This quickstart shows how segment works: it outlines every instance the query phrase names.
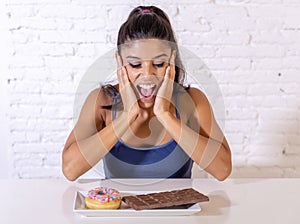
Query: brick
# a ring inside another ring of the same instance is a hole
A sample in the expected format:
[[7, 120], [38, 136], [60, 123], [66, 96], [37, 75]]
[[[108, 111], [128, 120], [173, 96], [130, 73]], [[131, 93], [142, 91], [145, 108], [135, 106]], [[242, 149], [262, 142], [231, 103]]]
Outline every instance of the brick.
[[233, 5], [246, 4], [252, 1], [250, 0], [215, 0], [216, 5], [217, 4], [228, 5]]
[[241, 164], [240, 166], [235, 168], [230, 176], [231, 177], [233, 178], [243, 176], [247, 178], [265, 178], [269, 177], [278, 178], [284, 177], [284, 173], [282, 169], [283, 168], [278, 167], [270, 166], [263, 165], [258, 167], [257, 166]]
[[[239, 144], [231, 143], [230, 145], [231, 151], [233, 154], [237, 156], [238, 157], [234, 159], [234, 162], [237, 162], [237, 160], [241, 161], [246, 162], [247, 158], [245, 155], [246, 153], [244, 149], [244, 148], [243, 144]], [[244, 158], [241, 157], [243, 156]], [[233, 157], [232, 158], [233, 160]]]
[[51, 153], [53, 154], [49, 154], [44, 158], [43, 162], [43, 166], [46, 167], [52, 167], [56, 168], [61, 166], [62, 161], [61, 160], [61, 153]]
[[30, 119], [26, 120], [17, 118], [19, 119], [12, 119], [10, 125], [11, 131], [25, 131], [23, 130], [30, 131], [42, 131], [40, 132], [46, 131], [50, 129], [53, 131], [64, 131], [71, 123], [71, 119], [51, 119], [53, 120], [47, 119]]
[[300, 17], [298, 11], [299, 13], [300, 7], [300, 5], [296, 6], [295, 6], [293, 11], [289, 12], [287, 15], [284, 19], [284, 26], [283, 24], [284, 29], [288, 29], [292, 30], [294, 29], [298, 30], [300, 29], [300, 25], [299, 25], [298, 21]]
[[83, 32], [72, 30], [68, 31], [40, 31], [40, 40], [45, 43], [104, 43], [106, 39], [106, 37], [105, 33], [99, 31], [97, 32]]
[[252, 84], [252, 85], [248, 87], [248, 94], [252, 96], [259, 96], [274, 95], [278, 95], [276, 94], [280, 93], [280, 87], [279, 89], [278, 84], [270, 83], [255, 83], [257, 84]]
[[230, 133], [250, 133], [255, 130], [255, 126], [256, 126], [255, 122], [254, 122], [250, 120], [245, 121], [245, 120], [233, 120], [226, 122], [225, 130], [223, 131]]
[[229, 31], [231, 32], [223, 31], [219, 31], [213, 30], [213, 31], [201, 33], [188, 32], [188, 31], [180, 33], [178, 36], [178, 39], [179, 43], [187, 43], [195, 45], [195, 44], [216, 45], [221, 45], [225, 44], [232, 45], [240, 45], [247, 44], [249, 41], [250, 35], [247, 33], [239, 31]]
[[71, 30], [74, 25], [74, 21], [70, 19], [64, 18], [66, 19], [54, 18], [50, 18], [30, 17], [21, 17], [14, 19], [10, 19], [8, 25], [9, 25], [9, 29], [14, 30], [14, 29], [19, 30], [26, 30], [30, 31], [35, 30], [35, 31], [46, 30], [63, 30], [63, 31], [67, 30]]
[[53, 69], [60, 69], [62, 64], [63, 64], [65, 69], [85, 69], [93, 62], [93, 58], [86, 58], [73, 56], [65, 57], [59, 57], [45, 56], [44, 59], [46, 68], [47, 67]]
[[300, 149], [299, 151], [300, 145], [300, 144], [298, 145], [290, 145], [286, 146], [284, 150], [285, 150], [285, 154], [288, 156], [300, 155]]
[[23, 19], [27, 17], [34, 17], [36, 16], [38, 12], [37, 8], [32, 5], [15, 5], [13, 6], [8, 6], [6, 9], [6, 13], [10, 15], [9, 16], [10, 19], [23, 18]]
[[[263, 156], [253, 156], [249, 157], [248, 162], [248, 163], [251, 167], [252, 165], [260, 167], [265, 167], [265, 166], [269, 167], [288, 168], [296, 166], [293, 164], [299, 164], [300, 160], [300, 156], [286, 156], [282, 155], [282, 156], [275, 157], [267, 156], [269, 157]], [[280, 166], [277, 165], [280, 164]]]
[[45, 157], [46, 156], [42, 153], [15, 153], [14, 156], [14, 166], [19, 167], [23, 167], [30, 166], [37, 167], [42, 166], [43, 162], [43, 160]]
[[[243, 145], [244, 137], [242, 134], [232, 133], [227, 133], [225, 134], [226, 136], [227, 141], [230, 143], [230, 146], [236, 145], [241, 146]], [[239, 147], [237, 151], [240, 152], [242, 151]]]
[[33, 142], [29, 143], [16, 143], [12, 145], [12, 151], [16, 153], [47, 153], [45, 152], [57, 153], [62, 151], [64, 144], [60, 143], [36, 143]]
[[[287, 137], [287, 144], [289, 145], [300, 146], [300, 140], [299, 135], [300, 133], [299, 132], [296, 134], [289, 134]], [[299, 154], [299, 150], [297, 153]]]
[[132, 6], [128, 5], [120, 5], [119, 7], [115, 7], [115, 8], [108, 7], [106, 8], [107, 12], [106, 25], [107, 29], [111, 30], [115, 30], [120, 28], [121, 24], [127, 19], [129, 13], [133, 8]]
[[227, 111], [227, 114], [226, 119], [231, 120], [255, 120], [257, 118], [258, 114], [257, 110], [255, 109], [246, 108], [236, 109], [230, 109], [230, 107]]
[[296, 82], [299, 81], [299, 74], [297, 69], [284, 68], [283, 70], [282, 68], [278, 74], [278, 76], [280, 72], [280, 74], [279, 79], [280, 83], [292, 83], [296, 81]]
[[[240, 96], [242, 95], [238, 96], [228, 96], [225, 98], [224, 99], [225, 107], [228, 108], [242, 108], [247, 106], [248, 105], [249, 107], [249, 102], [246, 101], [244, 96]], [[261, 104], [259, 103], [262, 102], [262, 98], [261, 97], [257, 97], [256, 102], [257, 104]], [[253, 105], [250, 105], [250, 109], [251, 107]]]
[[[235, 176], [235, 171], [236, 167], [244, 167], [245, 165], [246, 163], [247, 165], [247, 160], [244, 153], [242, 154], [237, 154], [236, 156], [232, 157], [232, 163], [235, 168], [233, 169], [231, 174], [230, 177], [232, 177], [232, 175]], [[239, 176], [244, 176], [243, 174], [239, 174]]]
[[279, 140], [283, 138], [279, 136], [281, 135], [269, 135], [272, 136], [276, 136], [276, 138], [272, 138], [274, 142], [274, 144], [270, 144], [269, 141], [270, 143], [268, 136], [265, 136], [265, 137], [268, 141], [266, 145], [264, 142], [257, 142], [261, 140], [257, 140], [255, 139], [260, 138], [258, 134], [257, 136], [253, 136], [251, 143], [251, 145], [245, 146], [245, 151], [248, 152], [249, 157], [263, 156], [268, 157], [266, 156], [275, 157], [281, 157], [283, 153], [282, 152], [285, 146], [284, 145], [284, 144]]
[[44, 66], [44, 62], [43, 59], [37, 56], [27, 57], [19, 56], [15, 56], [12, 58], [10, 58], [10, 61], [9, 68], [39, 68]]
[[239, 57], [247, 58], [251, 57], [260, 58], [264, 58], [266, 57], [271, 58], [275, 57], [276, 58], [280, 58], [284, 56], [285, 55], [285, 51], [284, 47], [275, 45], [267, 45], [265, 44], [261, 45], [257, 44], [256, 46], [249, 46], [251, 45], [245, 46], [221, 46], [217, 48], [216, 57], [228, 57], [241, 58]]
[[289, 44], [289, 45], [285, 47], [286, 55], [289, 56], [299, 56], [300, 54], [300, 44], [296, 44], [297, 43], [293, 44]]
[[10, 92], [27, 94], [29, 93], [33, 93], [37, 94], [41, 92], [41, 84], [40, 82], [25, 80], [27, 81], [20, 80], [16, 80], [14, 81], [10, 81], [9, 85], [10, 91]]
[[61, 142], [65, 142], [69, 134], [70, 130], [66, 130], [64, 131], [55, 132], [53, 131], [43, 132], [43, 134], [41, 136], [41, 141], [44, 143], [52, 143]]
[[215, 71], [214, 73], [218, 79], [219, 83], [244, 84], [250, 85], [257, 83], [269, 83], [278, 84], [278, 82], [284, 82], [281, 72], [276, 71], [264, 70], [237, 70], [235, 71], [229, 71], [231, 72], [225, 71]]
[[[261, 117], [259, 121], [259, 125], [257, 128], [257, 133], [262, 134], [260, 135], [265, 136], [265, 134], [280, 134], [285, 135], [294, 136], [300, 133], [300, 122], [297, 120], [296, 113], [294, 119], [289, 118], [285, 119], [287, 117], [285, 116], [278, 120], [273, 119], [271, 118], [275, 116], [271, 114], [278, 114], [276, 113], [269, 112], [270, 116], [270, 118], [264, 118], [261, 115], [262, 119]], [[291, 137], [293, 140], [295, 139]]]
[[24, 119], [32, 118], [36, 118], [40, 116], [42, 108], [40, 107], [42, 106], [30, 105], [11, 105], [9, 109], [10, 117], [13, 118], [26, 118]]
[[95, 57], [96, 53], [96, 49], [94, 44], [80, 44], [75, 47], [75, 55], [81, 57]]
[[250, 17], [265, 18], [275, 17], [280, 18], [285, 18], [290, 14], [297, 15], [297, 13], [299, 10], [299, 8], [290, 6], [280, 5], [258, 5], [254, 6], [248, 6], [247, 8], [248, 14]]
[[300, 56], [288, 56], [290, 57], [285, 57], [281, 60], [283, 60], [283, 64], [284, 68], [295, 69], [300, 69], [300, 63], [299, 65], [300, 57]]
[[282, 0], [275, 0], [271, 2], [267, 0], [251, 0], [248, 2], [252, 4], [265, 5], [265, 4], [269, 5], [270, 8], [273, 4], [281, 4], [282, 2]]
[[275, 44], [279, 42], [280, 43], [285, 43], [286, 40], [291, 41], [287, 38], [285, 39], [282, 32], [283, 31], [270, 29], [271, 30], [262, 30], [251, 32], [251, 43], [254, 44]]
[[104, 15], [101, 16], [103, 17], [97, 18], [87, 18], [83, 20], [79, 20], [73, 23], [74, 30], [83, 31], [97, 31], [105, 29], [106, 25], [106, 19]]
[[[39, 3], [35, 0], [5, 0], [5, 3], [8, 5], [36, 5]], [[42, 0], [41, 3], [44, 4], [61, 4], [68, 3], [71, 1], [69, 0], [52, 0], [54, 1], [48, 0]]]
[[298, 176], [298, 172], [299, 174], [300, 170], [298, 167], [292, 167], [290, 168], [282, 168], [283, 174], [284, 177], [287, 178], [297, 178]]
[[57, 119], [72, 119], [73, 117], [73, 111], [71, 106], [69, 105], [62, 105], [58, 107], [56, 106], [49, 106], [47, 105], [43, 107], [42, 106], [41, 111], [39, 117], [48, 119], [52, 118]]
[[46, 4], [48, 5], [43, 5], [39, 7], [39, 13], [38, 15], [42, 18], [65, 18], [80, 19], [84, 19], [91, 16], [91, 7], [87, 6], [82, 6], [69, 4], [65, 5], [50, 5]]
[[257, 70], [278, 70], [285, 69], [284, 63], [282, 58], [253, 58], [252, 61], [252, 69]]
[[38, 37], [35, 33], [31, 33], [31, 34], [26, 30], [11, 30], [8, 36], [9, 36], [10, 39], [12, 44], [15, 43], [19, 43], [23, 44], [34, 41], [38, 39]]
[[63, 176], [61, 169], [61, 167], [53, 167], [49, 166], [51, 167], [18, 167], [16, 168], [14, 173], [14, 177], [25, 178], [37, 178], [41, 179], [58, 178], [62, 178]]
[[48, 94], [50, 95], [44, 94], [32, 94], [31, 93], [30, 98], [26, 97], [23, 96], [25, 95], [20, 93], [16, 93], [12, 95], [11, 96], [11, 104], [20, 104], [39, 105], [55, 105], [59, 104], [64, 105], [68, 105], [66, 104], [72, 105], [73, 103], [74, 98], [74, 94], [70, 95], [60, 94]]
[[249, 70], [251, 67], [251, 60], [248, 58], [215, 58], [211, 59], [209, 58], [204, 60], [207, 66], [212, 72], [220, 70], [230, 70], [228, 71], [237, 70]]
[[[279, 17], [254, 17], [256, 18], [251, 17], [253, 21], [254, 20], [255, 21], [254, 24], [249, 24], [250, 26], [250, 30], [252, 31], [256, 31], [256, 33], [259, 29], [259, 32], [276, 32], [281, 31], [284, 26], [284, 20]], [[274, 36], [270, 36], [270, 41], [274, 40], [277, 38]]]
[[220, 85], [222, 93], [227, 96], [231, 96], [233, 95], [235, 96], [242, 95], [246, 96], [247, 95], [248, 87], [247, 85], [238, 85], [232, 84], [229, 84], [225, 85]]
[[[136, 6], [141, 4], [139, 0], [130, 0], [125, 2], [117, 0], [111, 0], [108, 2], [105, 0], [73, 0], [74, 3], [80, 5], [91, 5], [89, 4], [96, 5], [125, 5], [123, 4], [130, 5], [133, 10], [133, 6], [137, 7]], [[192, 1], [194, 0], [190, 0], [188, 1]], [[204, 1], [206, 0], [202, 0], [200, 1]]]
[[[184, 45], [186, 46], [182, 48], [184, 48], [188, 51], [190, 51], [196, 55], [197, 57], [202, 58], [212, 58], [216, 56], [216, 48], [213, 46], [208, 46], [210, 45], [205, 46], [193, 45]], [[184, 57], [181, 59], [184, 60]], [[178, 47], [181, 48], [181, 46]]]
[[21, 131], [11, 131], [10, 134], [11, 141], [15, 143], [19, 143], [34, 142], [40, 142], [41, 136], [41, 134], [37, 132], [33, 131], [25, 131], [27, 132]]

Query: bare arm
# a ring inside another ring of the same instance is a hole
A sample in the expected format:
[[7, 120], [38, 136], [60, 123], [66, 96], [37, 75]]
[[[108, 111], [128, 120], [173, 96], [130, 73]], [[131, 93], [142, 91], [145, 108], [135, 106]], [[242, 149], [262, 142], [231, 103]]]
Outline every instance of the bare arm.
[[193, 114], [189, 117], [189, 123], [194, 123], [199, 128], [192, 128], [182, 122], [182, 120], [179, 120], [170, 113], [166, 112], [162, 114], [158, 117], [169, 133], [188, 155], [202, 168], [219, 180], [223, 180], [227, 178], [231, 172], [232, 167], [231, 160], [231, 154], [229, 146], [222, 132], [214, 118], [211, 108], [207, 99], [203, 93], [196, 89], [191, 89], [188, 91], [191, 98], [191, 102], [194, 106]]
[[62, 170], [66, 178], [70, 180], [75, 180], [97, 163], [100, 159], [104, 157], [109, 150], [115, 145], [119, 138], [129, 127], [127, 113], [123, 113], [108, 125], [104, 128], [104, 120], [99, 111], [99, 99], [103, 98], [104, 93], [99, 90], [96, 90], [89, 94], [86, 101], [83, 106], [77, 123], [67, 139], [62, 155]]

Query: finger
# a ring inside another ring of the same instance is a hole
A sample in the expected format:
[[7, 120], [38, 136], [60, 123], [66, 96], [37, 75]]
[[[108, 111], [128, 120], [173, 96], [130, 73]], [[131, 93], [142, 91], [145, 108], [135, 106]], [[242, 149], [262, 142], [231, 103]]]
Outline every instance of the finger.
[[170, 76], [170, 68], [171, 70], [170, 66], [170, 65], [166, 68], [165, 75], [164, 77], [168, 79], [172, 78]]
[[115, 56], [117, 63], [117, 75], [120, 86], [120, 88], [123, 82], [122, 81], [122, 75], [123, 77], [122, 70], [122, 60], [119, 54], [118, 55], [118, 51], [115, 52]]
[[122, 66], [123, 78], [123, 79], [125, 83], [129, 83], [129, 79], [127, 70], [125, 66]]
[[119, 70], [118, 68], [117, 75], [119, 86], [119, 90], [121, 90], [123, 88], [124, 84], [123, 75], [124, 77], [123, 72], [121, 68]]
[[176, 55], [176, 51], [175, 49], [172, 53], [171, 59], [170, 62], [171, 69], [170, 70], [170, 79], [173, 80], [174, 80], [176, 71], [175, 68], [175, 61]]
[[170, 64], [175, 66], [176, 50], [173, 50], [170, 60]]

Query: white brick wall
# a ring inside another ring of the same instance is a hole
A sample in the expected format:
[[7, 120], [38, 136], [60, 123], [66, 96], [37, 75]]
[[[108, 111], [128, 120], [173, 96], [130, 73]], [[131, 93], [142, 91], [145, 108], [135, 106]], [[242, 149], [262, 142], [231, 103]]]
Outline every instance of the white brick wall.
[[198, 55], [208, 66], [218, 81], [224, 98], [226, 109], [226, 125], [224, 130], [232, 149], [234, 167], [232, 177], [300, 177], [300, 19], [300, 0], [294, 0], [187, 0], [148, 1], [92, 0], [6, 0], [5, 5], [5, 17], [8, 21], [9, 42], [7, 52], [10, 58], [7, 72], [1, 75], [1, 119], [6, 119], [7, 127], [1, 126], [1, 139], [5, 134], [5, 130], [9, 132], [9, 138], [5, 138], [9, 143], [1, 152], [9, 157], [6, 167], [9, 177], [18, 178], [62, 177], [60, 169], [61, 151], [66, 138], [73, 125], [73, 107], [74, 95], [80, 79], [94, 60], [116, 45], [117, 30], [133, 7], [142, 4], [156, 4], [167, 12], [176, 31], [179, 44]]

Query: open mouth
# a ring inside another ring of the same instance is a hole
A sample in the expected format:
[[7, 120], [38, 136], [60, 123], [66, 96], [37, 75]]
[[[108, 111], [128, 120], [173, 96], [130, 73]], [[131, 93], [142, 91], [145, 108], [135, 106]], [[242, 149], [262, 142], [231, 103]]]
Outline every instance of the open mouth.
[[138, 84], [137, 87], [139, 93], [142, 99], [143, 98], [150, 98], [154, 95], [156, 88], [157, 85], [155, 84]]

